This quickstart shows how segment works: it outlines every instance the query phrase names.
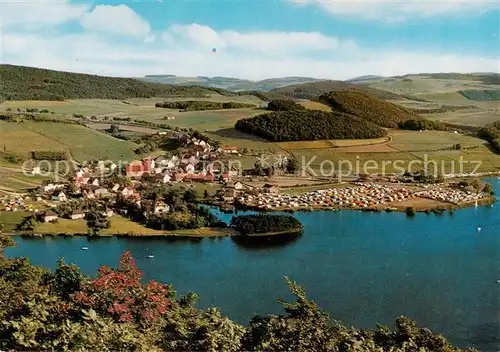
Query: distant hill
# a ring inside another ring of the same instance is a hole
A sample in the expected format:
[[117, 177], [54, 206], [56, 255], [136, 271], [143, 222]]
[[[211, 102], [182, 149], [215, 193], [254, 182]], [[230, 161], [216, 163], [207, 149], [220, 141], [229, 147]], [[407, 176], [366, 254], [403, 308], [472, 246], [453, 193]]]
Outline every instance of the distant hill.
[[[422, 76], [429, 77], [435, 79], [462, 80], [478, 81], [485, 84], [496, 85], [500, 85], [500, 74], [496, 73], [435, 73], [422, 73], [414, 76]], [[411, 75], [406, 75], [402, 77], [410, 76]]]
[[353, 115], [359, 118], [373, 123], [382, 127], [397, 128], [399, 123], [405, 122], [412, 119], [416, 119], [421, 118], [416, 114], [412, 113], [397, 105], [380, 100], [373, 96], [357, 91], [333, 91], [319, 97], [319, 101], [327, 105], [331, 106], [333, 110]]
[[351, 115], [337, 112], [327, 112], [316, 110], [312, 110], [296, 109], [298, 110], [278, 111], [269, 113], [250, 118], [243, 119], [236, 122], [235, 127], [238, 130], [246, 133], [253, 134], [272, 141], [291, 141], [312, 140], [335, 139], [363, 139], [376, 138], [385, 136], [387, 132], [378, 126], [368, 121], [363, 120]]
[[292, 85], [272, 90], [269, 92], [295, 99], [304, 99], [315, 100], [321, 95], [333, 91], [359, 91], [367, 93], [377, 98], [384, 100], [403, 100], [404, 98], [397, 94], [352, 83], [341, 81], [328, 80], [326, 81], [307, 83]]
[[0, 65], [0, 75], [2, 87], [0, 94], [0, 99], [9, 100], [53, 100], [76, 99], [121, 99], [141, 97], [172, 97], [178, 96], [203, 97], [221, 91], [215, 88], [188, 87], [141, 82], [132, 78], [121, 78], [82, 74], [36, 68], [10, 65]]
[[386, 91], [400, 95], [411, 100], [426, 101], [431, 102], [435, 99], [438, 101], [446, 101], [447, 97], [450, 93], [460, 93], [460, 91], [471, 91], [476, 90], [480, 91], [489, 90], [495, 90], [499, 89], [500, 81], [500, 74], [492, 73], [422, 73], [420, 74], [412, 74], [401, 76], [387, 77], [379, 80], [361, 81], [354, 82], [357, 85]]
[[496, 90], [467, 90], [459, 91], [459, 93], [463, 95], [466, 98], [470, 100], [479, 101], [499, 101], [500, 99], [500, 89]]
[[381, 76], [371, 75], [365, 75], [363, 76], [352, 78], [345, 81], [351, 83], [366, 82], [371, 81], [384, 79], [386, 77]]
[[194, 77], [186, 77], [171, 75], [148, 75], [138, 79], [142, 81], [157, 83], [178, 85], [185, 86], [198, 85], [196, 86], [219, 88], [235, 92], [244, 91], [269, 91], [273, 89], [289, 85], [311, 82], [317, 82], [323, 80], [307, 77], [292, 77], [274, 78], [258, 81], [254, 81], [243, 79], [227, 77], [206, 77], [202, 76]]

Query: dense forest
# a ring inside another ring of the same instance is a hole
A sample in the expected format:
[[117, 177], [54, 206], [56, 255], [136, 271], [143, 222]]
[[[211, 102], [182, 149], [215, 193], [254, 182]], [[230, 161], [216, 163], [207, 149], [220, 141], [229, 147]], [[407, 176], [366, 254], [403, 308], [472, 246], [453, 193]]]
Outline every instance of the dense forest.
[[287, 215], [258, 214], [260, 215], [249, 215], [233, 216], [229, 225], [234, 228], [243, 235], [288, 231], [289, 230], [294, 231], [302, 228], [301, 224], [294, 216]]
[[440, 130], [442, 131], [447, 130], [447, 126], [443, 123], [439, 121], [435, 121], [424, 119], [412, 119], [399, 123], [399, 128], [407, 130], [412, 130], [416, 131], [425, 130]]
[[498, 120], [482, 128], [478, 131], [478, 135], [479, 137], [488, 141], [496, 152], [500, 153], [500, 120]]
[[235, 128], [243, 132], [256, 135], [272, 141], [290, 141], [311, 140], [334, 139], [363, 139], [383, 137], [388, 133], [385, 130], [372, 123], [347, 114], [334, 112], [328, 112], [313, 110], [293, 110], [289, 111], [282, 111], [269, 113], [250, 118], [242, 119], [236, 122]]
[[60, 260], [55, 271], [32, 265], [27, 258], [8, 259], [3, 254], [3, 249], [14, 244], [12, 238], [0, 235], [0, 349], [23, 351], [71, 350], [116, 351], [260, 351], [422, 351], [457, 352], [461, 350], [450, 345], [445, 338], [426, 329], [418, 327], [415, 322], [405, 317], [397, 318], [394, 328], [380, 326], [374, 331], [349, 327], [331, 319], [315, 302], [310, 300], [303, 289], [294, 282], [286, 279], [295, 300], [288, 302], [280, 300], [284, 313], [280, 315], [256, 316], [245, 326], [235, 322], [223, 315], [218, 308], [200, 309], [196, 307], [198, 296], [193, 292], [179, 298], [172, 286], [155, 281], [145, 282], [143, 273], [137, 266], [130, 252], [125, 252], [121, 257], [117, 268], [102, 266], [92, 278], [83, 274], [78, 267]]
[[234, 102], [217, 102], [209, 101], [191, 100], [186, 101], [180, 101], [172, 102], [156, 103], [155, 106], [158, 107], [172, 109], [177, 109], [185, 111], [211, 110], [231, 109], [246, 108], [253, 108], [257, 106], [253, 104]]
[[292, 85], [287, 86], [271, 90], [271, 91], [267, 93], [278, 94], [284, 97], [295, 99], [305, 99], [314, 100], [326, 93], [333, 91], [345, 91], [364, 92], [382, 100], [402, 100], [403, 96], [393, 93], [373, 88], [367, 86], [340, 81], [327, 80], [325, 81], [315, 82]]
[[301, 105], [291, 100], [285, 99], [276, 99], [278, 100], [273, 100], [268, 103], [267, 110], [276, 111], [281, 111], [300, 110], [305, 110], [305, 108]]
[[403, 108], [394, 104], [380, 100], [373, 96], [361, 92], [351, 91], [347, 91], [339, 92], [333, 91], [321, 96], [319, 100], [323, 103], [330, 106], [335, 110], [353, 115], [383, 127], [393, 128], [397, 128], [399, 123], [403, 123], [408, 120], [413, 119], [420, 119], [418, 115], [411, 113]]
[[54, 100], [77, 99], [116, 99], [185, 96], [194, 96], [203, 97], [222, 90], [215, 88], [210, 88], [177, 86], [143, 82], [136, 79], [110, 77], [66, 72], [4, 64], [0, 66], [0, 75], [2, 83], [2, 90], [0, 94], [0, 99], [9, 100]]

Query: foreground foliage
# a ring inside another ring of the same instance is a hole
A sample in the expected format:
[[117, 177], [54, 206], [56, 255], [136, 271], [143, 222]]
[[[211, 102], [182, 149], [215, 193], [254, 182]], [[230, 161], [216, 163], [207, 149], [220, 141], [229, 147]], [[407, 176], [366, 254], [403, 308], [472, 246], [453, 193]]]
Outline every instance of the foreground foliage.
[[80, 273], [79, 268], [60, 260], [57, 269], [53, 272], [33, 265], [25, 258], [7, 259], [2, 254], [2, 249], [13, 244], [9, 239], [0, 235], [0, 350], [40, 351], [51, 350], [94, 351], [293, 351], [390, 351], [449, 352], [461, 350], [450, 345], [445, 338], [415, 324], [413, 320], [403, 317], [397, 318], [395, 330], [380, 326], [374, 331], [346, 327], [339, 322], [334, 321], [312, 301], [308, 299], [303, 289], [287, 279], [296, 301], [291, 302], [279, 301], [286, 313], [282, 315], [255, 316], [246, 327], [232, 321], [216, 308], [196, 309], [197, 294], [191, 293], [179, 299], [171, 286], [153, 281], [143, 283], [143, 274], [136, 265], [130, 251], [123, 254], [116, 270], [105, 266], [99, 269], [96, 277], [88, 277]]
[[334, 113], [315, 110], [298, 110], [279, 111], [237, 121], [235, 128], [241, 131], [259, 136], [272, 141], [290, 141], [311, 140], [334, 139], [365, 139], [382, 137], [386, 135], [386, 131], [372, 123], [343, 113]]

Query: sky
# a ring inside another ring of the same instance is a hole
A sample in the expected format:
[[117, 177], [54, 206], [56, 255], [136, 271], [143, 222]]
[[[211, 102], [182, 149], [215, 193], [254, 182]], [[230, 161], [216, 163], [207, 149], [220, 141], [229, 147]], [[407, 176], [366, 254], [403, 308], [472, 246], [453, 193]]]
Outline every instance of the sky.
[[0, 61], [4, 63], [111, 76], [136, 77], [151, 74], [173, 74], [181, 76], [223, 76], [257, 80], [276, 77], [301, 76], [342, 80], [364, 75], [392, 76], [415, 73], [446, 72], [500, 72], [500, 5], [498, 0], [439, 1], [423, 0], [362, 0], [190, 0], [80, 1], [58, 0], [0, 0]]

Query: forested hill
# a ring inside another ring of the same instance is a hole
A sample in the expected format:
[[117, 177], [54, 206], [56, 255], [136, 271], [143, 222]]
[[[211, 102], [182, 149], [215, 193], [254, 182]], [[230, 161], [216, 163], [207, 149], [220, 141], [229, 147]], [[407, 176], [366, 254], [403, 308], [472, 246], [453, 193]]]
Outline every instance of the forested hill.
[[401, 107], [391, 103], [383, 101], [367, 94], [361, 92], [351, 91], [333, 91], [323, 95], [319, 99], [321, 102], [330, 106], [336, 111], [343, 112], [374, 123], [382, 127], [397, 128], [399, 123], [403, 123], [409, 120], [421, 118], [417, 114], [412, 113]]
[[221, 92], [221, 89], [204, 87], [187, 87], [144, 82], [131, 78], [121, 78], [82, 74], [11, 65], [0, 65], [0, 80], [1, 84], [0, 99], [5, 100], [54, 100], [77, 99], [121, 99], [141, 97], [166, 97], [179, 96], [202, 97], [215, 92]]
[[289, 141], [312, 140], [335, 139], [365, 139], [382, 137], [386, 135], [386, 131], [375, 124], [350, 115], [341, 113], [310, 110], [293, 109], [286, 111], [277, 111], [250, 118], [240, 120], [236, 122], [235, 128], [243, 132], [256, 135], [272, 141]]
[[306, 83], [293, 85], [271, 90], [270, 93], [281, 95], [285, 97], [296, 99], [307, 99], [314, 100], [323, 94], [333, 91], [348, 91], [363, 92], [371, 95], [379, 99], [386, 100], [401, 100], [406, 99], [400, 95], [386, 91], [368, 87], [367, 86], [341, 81], [328, 80], [318, 82]]

